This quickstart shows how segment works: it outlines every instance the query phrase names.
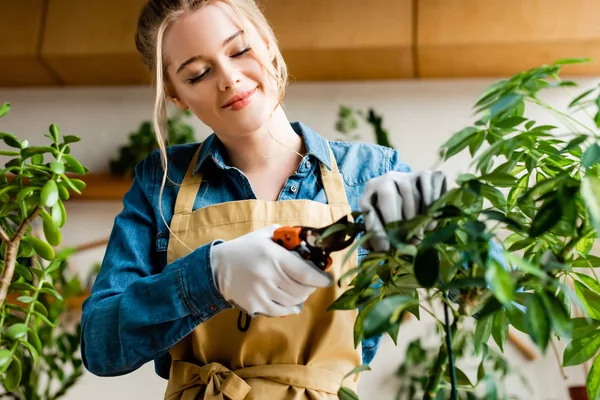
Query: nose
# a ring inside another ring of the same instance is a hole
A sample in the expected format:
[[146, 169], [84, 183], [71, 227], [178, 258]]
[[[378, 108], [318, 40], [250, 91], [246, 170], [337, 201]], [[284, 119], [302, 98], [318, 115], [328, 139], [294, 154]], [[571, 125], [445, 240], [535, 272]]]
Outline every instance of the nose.
[[226, 63], [221, 64], [220, 70], [220, 74], [218, 83], [220, 91], [225, 91], [229, 89], [235, 88], [240, 81], [241, 74], [239, 70], [231, 63], [224, 62]]

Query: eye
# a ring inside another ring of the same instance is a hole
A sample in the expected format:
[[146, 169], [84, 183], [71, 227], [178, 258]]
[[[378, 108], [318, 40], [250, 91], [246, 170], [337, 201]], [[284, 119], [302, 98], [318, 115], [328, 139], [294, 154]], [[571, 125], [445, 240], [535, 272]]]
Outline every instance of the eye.
[[210, 69], [207, 69], [201, 74], [192, 78], [187, 79], [187, 82], [192, 85], [200, 81], [206, 77]]
[[241, 51], [232, 55], [232, 57], [237, 58], [243, 56], [248, 53], [251, 49], [250, 45], [249, 47], [248, 47]]

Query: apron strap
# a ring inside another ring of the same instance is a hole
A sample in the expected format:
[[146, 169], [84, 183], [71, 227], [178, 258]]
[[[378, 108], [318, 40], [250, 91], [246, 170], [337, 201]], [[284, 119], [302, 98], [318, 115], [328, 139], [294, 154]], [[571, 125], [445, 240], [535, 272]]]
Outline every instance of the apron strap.
[[331, 167], [331, 171], [322, 163], [320, 163], [320, 168], [322, 181], [328, 202], [331, 205], [349, 205], [343, 181], [343, 178], [340, 172], [333, 152], [328, 142], [327, 145], [329, 151]]
[[[201, 143], [192, 158], [180, 187], [179, 192], [176, 198], [174, 214], [187, 214], [193, 212], [193, 206], [202, 182], [202, 174], [200, 171], [194, 175], [193, 171], [195, 167], [197, 158], [200, 152], [203, 143]], [[342, 177], [332, 150], [327, 142], [330, 157], [331, 167], [331, 171], [322, 163], [320, 163], [321, 178], [327, 199], [329, 205], [348, 205], [348, 201]]]
[[196, 161], [203, 145], [203, 142], [202, 142], [193, 156], [180, 187], [175, 203], [174, 214], [185, 214], [189, 213], [193, 210], [193, 206], [202, 181], [202, 175], [199, 171], [195, 176], [193, 173], [196, 163]]

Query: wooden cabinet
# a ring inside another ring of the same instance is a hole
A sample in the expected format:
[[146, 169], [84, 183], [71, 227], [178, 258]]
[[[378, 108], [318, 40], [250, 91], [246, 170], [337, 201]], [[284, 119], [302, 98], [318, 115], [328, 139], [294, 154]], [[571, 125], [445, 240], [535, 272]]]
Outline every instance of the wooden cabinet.
[[362, 0], [262, 0], [262, 8], [278, 39], [291, 76], [297, 81], [316, 80], [342, 80], [411, 78], [414, 74], [412, 38], [413, 22], [413, 0], [373, 0], [369, 2]]
[[[559, 58], [582, 57], [600, 58], [600, 24], [596, 21], [600, 11], [600, 3], [596, 0], [514, 0], [495, 1], [474, 0], [418, 0], [417, 27], [418, 76], [423, 78], [446, 77], [507, 76], [535, 66], [550, 63]], [[565, 68], [565, 73], [584, 75], [600, 73], [600, 63], [594, 62]]]
[[137, 17], [146, 0], [50, 0], [46, 17], [46, 26], [41, 53], [42, 58], [66, 85], [114, 85], [147, 84], [152, 81], [135, 48], [134, 37], [137, 26]]
[[55, 85], [58, 81], [43, 64], [38, 55], [42, 39], [44, 20], [45, 0], [0, 0], [0, 87], [22, 87]]
[[[474, 0], [354, 0], [257, 0], [274, 30], [288, 66], [292, 81], [321, 81], [456, 77], [504, 77], [525, 69], [554, 61], [559, 58], [582, 57], [600, 58], [600, 25], [596, 20], [600, 12], [600, 2], [596, 0], [515, 0], [496, 1]], [[3, 39], [0, 43], [0, 86], [87, 85], [148, 85], [152, 80], [135, 48], [134, 38], [139, 12], [147, 0], [0, 0], [0, 31]], [[600, 61], [565, 68], [565, 75], [600, 75]]]

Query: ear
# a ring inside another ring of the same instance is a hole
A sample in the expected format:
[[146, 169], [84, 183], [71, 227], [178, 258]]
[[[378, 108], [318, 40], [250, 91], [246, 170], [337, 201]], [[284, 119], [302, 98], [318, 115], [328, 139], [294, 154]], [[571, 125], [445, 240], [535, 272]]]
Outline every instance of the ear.
[[264, 40], [268, 56], [269, 56], [269, 60], [271, 60], [271, 63], [275, 58], [275, 53], [276, 55], [275, 46], [267, 39], [269, 38], [265, 37], [262, 39]]
[[169, 96], [169, 100], [171, 100], [177, 107], [183, 111], [185, 111], [189, 108], [186, 103], [185, 104], [182, 100], [175, 96]]

